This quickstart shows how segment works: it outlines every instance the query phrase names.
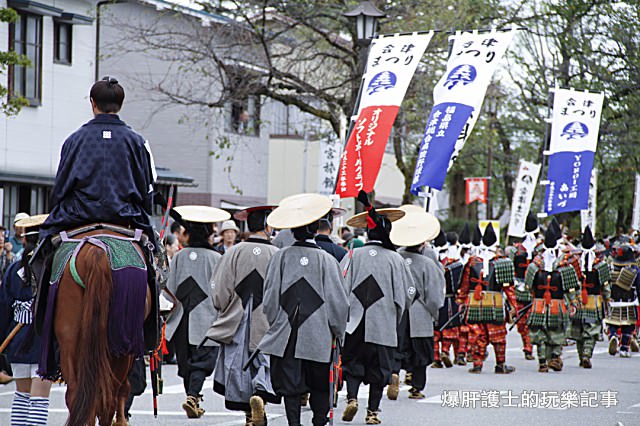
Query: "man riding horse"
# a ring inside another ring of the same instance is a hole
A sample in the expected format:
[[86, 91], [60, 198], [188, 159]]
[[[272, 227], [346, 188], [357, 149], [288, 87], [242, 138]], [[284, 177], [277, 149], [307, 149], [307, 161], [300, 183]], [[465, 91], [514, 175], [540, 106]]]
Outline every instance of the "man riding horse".
[[[61, 157], [51, 197], [51, 212], [40, 230], [41, 242], [36, 262], [41, 265], [35, 327], [45, 335], [54, 331], [60, 347], [61, 358], [64, 352], [63, 343], [58, 333], [59, 313], [55, 306], [67, 306], [62, 294], [71, 295], [63, 286], [66, 277], [79, 289], [85, 289], [77, 296], [87, 298], [100, 289], [92, 289], [93, 280], [97, 283], [95, 288], [104, 284], [99, 278], [95, 278], [102, 264], [107, 270], [103, 275], [108, 282], [104, 288], [111, 300], [99, 300], [113, 312], [108, 313], [108, 350], [113, 357], [139, 355], [143, 345], [120, 341], [114, 337], [114, 331], [123, 325], [112, 317], [114, 309], [123, 309], [133, 299], [137, 300], [136, 309], [145, 313], [145, 318], [156, 319], [157, 292], [151, 254], [158, 246], [150, 219], [153, 202], [153, 187], [156, 177], [153, 159], [148, 142], [117, 117], [124, 100], [124, 90], [115, 78], [106, 77], [92, 85], [90, 97], [94, 118], [71, 135], [62, 146]], [[147, 350], [154, 348], [157, 340], [157, 321], [146, 320], [144, 342]], [[51, 377], [56, 374], [54, 358], [44, 353], [39, 370], [42, 375]], [[97, 404], [88, 411], [103, 421], [100, 411], [104, 407]], [[84, 262], [83, 257], [92, 256], [104, 262]], [[74, 408], [68, 392], [67, 402], [73, 419]], [[102, 320], [95, 315], [88, 319], [94, 326]], [[62, 375], [65, 376], [65, 365], [61, 359]], [[137, 291], [135, 297], [125, 292]], [[142, 330], [131, 330], [141, 336]], [[70, 378], [64, 377], [71, 389]], [[144, 291], [147, 298], [145, 306]]]

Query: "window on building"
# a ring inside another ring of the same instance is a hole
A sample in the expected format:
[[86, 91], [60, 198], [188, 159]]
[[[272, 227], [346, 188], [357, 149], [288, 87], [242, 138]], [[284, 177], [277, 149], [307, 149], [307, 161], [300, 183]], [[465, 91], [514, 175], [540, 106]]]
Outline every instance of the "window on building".
[[54, 21], [54, 63], [65, 64], [71, 65], [72, 60], [72, 24]]
[[19, 11], [19, 16], [17, 20], [10, 25], [10, 46], [16, 53], [24, 55], [31, 61], [31, 66], [26, 67], [22, 66], [12, 66], [9, 70], [9, 76], [10, 94], [23, 96], [29, 101], [32, 106], [40, 105], [41, 101], [42, 50], [42, 16]]
[[259, 97], [255, 96], [249, 96], [244, 99], [239, 101], [231, 101], [227, 106], [228, 131], [233, 133], [251, 136], [259, 136], [260, 132], [260, 106]]

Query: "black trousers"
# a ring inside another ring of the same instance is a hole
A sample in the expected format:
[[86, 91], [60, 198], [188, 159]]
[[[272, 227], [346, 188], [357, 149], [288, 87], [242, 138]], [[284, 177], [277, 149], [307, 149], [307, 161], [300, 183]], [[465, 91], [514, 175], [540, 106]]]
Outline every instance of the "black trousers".
[[396, 350], [395, 348], [364, 342], [364, 318], [353, 334], [346, 335], [342, 358], [343, 366], [343, 375], [347, 385], [347, 395], [349, 399], [357, 397], [358, 389], [362, 383], [370, 385], [368, 409], [372, 411], [378, 411], [383, 389], [390, 381], [393, 368]]
[[310, 392], [310, 403], [313, 414], [312, 426], [324, 426], [328, 421], [328, 413], [330, 408], [329, 393], [329, 378], [331, 363], [322, 363], [295, 358], [295, 343], [297, 339], [297, 329], [293, 329], [291, 334], [283, 357], [271, 356], [271, 378], [274, 391], [279, 395], [284, 396], [285, 409], [289, 426], [300, 426], [301, 407], [300, 402], [302, 394]]
[[130, 371], [129, 370], [128, 378], [130, 385], [130, 392], [125, 403], [125, 414], [127, 418], [131, 417], [129, 411], [132, 405], [135, 396], [139, 396], [143, 394], [146, 388], [146, 368], [143, 357], [135, 359]]
[[189, 396], [200, 396], [204, 382], [213, 372], [216, 364], [219, 347], [204, 346], [200, 347], [189, 344], [188, 333], [188, 317], [184, 315], [171, 341], [174, 342], [178, 368], [178, 375], [183, 378], [183, 382], [186, 394]]
[[419, 391], [423, 390], [426, 386], [426, 381], [427, 375], [426, 368], [433, 362], [434, 354], [434, 344], [433, 337], [419, 337], [410, 339], [410, 354], [408, 358], [408, 369], [406, 370], [412, 372], [412, 386]]

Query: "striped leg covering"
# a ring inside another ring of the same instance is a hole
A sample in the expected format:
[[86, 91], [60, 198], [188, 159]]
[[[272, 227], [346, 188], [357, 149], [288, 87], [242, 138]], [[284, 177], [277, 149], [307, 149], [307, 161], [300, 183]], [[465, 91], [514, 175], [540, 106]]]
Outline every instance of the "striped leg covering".
[[47, 423], [48, 412], [49, 404], [49, 398], [41, 397], [31, 397], [30, 400], [29, 411], [27, 421], [28, 426], [36, 425], [46, 425]]
[[26, 426], [29, 424], [28, 421], [30, 395], [31, 394], [17, 391], [14, 393], [14, 397], [11, 409], [11, 426]]

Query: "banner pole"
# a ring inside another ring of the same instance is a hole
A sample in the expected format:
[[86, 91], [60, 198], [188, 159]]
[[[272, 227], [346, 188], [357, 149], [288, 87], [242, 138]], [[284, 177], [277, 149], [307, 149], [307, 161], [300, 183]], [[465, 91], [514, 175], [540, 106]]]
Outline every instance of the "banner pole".
[[[540, 172], [540, 176], [545, 176], [543, 175], [546, 165], [547, 167], [547, 152], [549, 148], [550, 140], [550, 132], [552, 116], [551, 115], [552, 108], [551, 103], [551, 92], [553, 92], [553, 86], [548, 94], [547, 101], [547, 112], [545, 120], [545, 134], [543, 144], [542, 160]], [[539, 209], [540, 213], [544, 214], [544, 205], [546, 192], [546, 186], [548, 183], [548, 179], [541, 179], [539, 184], [540, 188], [545, 188], [540, 195], [539, 202]], [[547, 171], [547, 178], [548, 176], [548, 169]]]

